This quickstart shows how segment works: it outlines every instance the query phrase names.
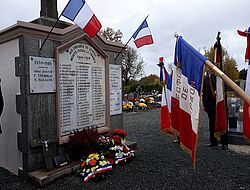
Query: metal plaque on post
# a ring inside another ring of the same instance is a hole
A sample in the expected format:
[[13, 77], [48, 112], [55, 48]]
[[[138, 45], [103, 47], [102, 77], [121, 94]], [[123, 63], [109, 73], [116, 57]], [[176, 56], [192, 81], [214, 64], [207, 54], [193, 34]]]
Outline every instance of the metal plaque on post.
[[56, 91], [55, 78], [55, 59], [49, 58], [38, 57], [30, 56], [29, 58], [30, 78], [30, 93], [45, 93], [54, 92]]

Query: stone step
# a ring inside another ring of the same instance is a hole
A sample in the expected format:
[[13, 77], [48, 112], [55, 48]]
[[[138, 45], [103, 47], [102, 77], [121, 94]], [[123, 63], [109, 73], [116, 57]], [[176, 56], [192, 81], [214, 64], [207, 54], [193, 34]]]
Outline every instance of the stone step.
[[[62, 176], [73, 174], [75, 172], [80, 169], [80, 161], [71, 161], [70, 163], [66, 165], [59, 168], [56, 168], [50, 171], [47, 171], [44, 169], [37, 170], [33, 172], [28, 173], [29, 178], [32, 182], [38, 186], [43, 187], [48, 184], [61, 177]], [[135, 142], [130, 141], [126, 140], [126, 144], [129, 148], [133, 148], [134, 149], [137, 145], [137, 143]]]
[[228, 134], [228, 142], [229, 144], [240, 145], [250, 145], [250, 143], [245, 140], [243, 136], [243, 133], [239, 132], [233, 132], [229, 131]]
[[33, 172], [28, 173], [29, 179], [37, 185], [41, 187], [42, 187], [52, 182], [60, 177], [65, 175], [69, 175], [80, 169], [80, 162], [78, 161], [72, 161], [72, 162], [66, 165], [59, 168], [56, 168], [50, 171], [46, 171], [45, 169], [37, 170]]

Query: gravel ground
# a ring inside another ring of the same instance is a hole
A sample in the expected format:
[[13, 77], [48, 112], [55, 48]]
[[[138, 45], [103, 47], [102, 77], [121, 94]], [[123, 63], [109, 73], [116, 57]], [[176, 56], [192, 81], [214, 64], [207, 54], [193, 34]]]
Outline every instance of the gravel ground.
[[[131, 113], [124, 113], [124, 127], [129, 133], [128, 140], [137, 142], [136, 157], [133, 161], [122, 166], [115, 168], [111, 176], [104, 180], [97, 182], [90, 181], [85, 184], [79, 176], [75, 175], [62, 178], [47, 186], [41, 189], [51, 190], [58, 189], [101, 189], [105, 190], [110, 189], [151, 189], [193, 189], [207, 189], [226, 189], [224, 190], [250, 189], [250, 157], [249, 152], [250, 146], [240, 146], [230, 145], [227, 151], [221, 150], [220, 146], [213, 148], [204, 147], [208, 140], [208, 122], [206, 114], [202, 111], [201, 116], [201, 127], [199, 133], [197, 152], [197, 162], [195, 171], [192, 167], [191, 158], [183, 151], [182, 151], [178, 144], [172, 143], [174, 139], [163, 134], [159, 131], [159, 119], [160, 115], [159, 110], [152, 110], [143, 112]], [[23, 182], [16, 176], [11, 174], [0, 167], [0, 189], [13, 189], [17, 190], [21, 189], [40, 189], [33, 186], [27, 182]]]

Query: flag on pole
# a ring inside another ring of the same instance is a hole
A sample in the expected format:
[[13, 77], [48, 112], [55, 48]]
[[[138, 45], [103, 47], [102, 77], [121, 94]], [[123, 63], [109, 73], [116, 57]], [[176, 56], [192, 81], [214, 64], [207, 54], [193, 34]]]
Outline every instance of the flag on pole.
[[178, 56], [177, 56], [179, 51], [178, 48], [178, 39], [176, 40], [175, 53], [174, 62], [172, 70], [172, 88], [171, 107], [171, 112], [172, 114], [171, 119], [172, 129], [179, 137], [179, 134], [181, 126], [182, 121], [178, 118], [180, 118], [180, 102], [181, 90], [180, 92], [181, 86], [181, 69], [178, 60]]
[[148, 45], [153, 44], [153, 40], [150, 29], [149, 28], [146, 20], [146, 18], [135, 32], [132, 37], [133, 37], [134, 41], [135, 44], [137, 48], [139, 48], [145, 45]]
[[[227, 131], [227, 124], [226, 113], [224, 97], [223, 83], [222, 79], [218, 76], [216, 76], [216, 113], [215, 132], [215, 136], [218, 140], [219, 139], [221, 135], [225, 134]], [[214, 62], [218, 67], [221, 70], [223, 70], [222, 59], [222, 47], [220, 41], [220, 32], [218, 32], [217, 39], [217, 40], [214, 46], [215, 53], [214, 60], [215, 58]]]
[[[243, 134], [246, 140], [250, 141], [250, 125], [249, 108], [249, 104], [245, 101], [244, 100], [243, 115]], [[248, 96], [250, 96], [250, 65], [248, 60], [248, 67], [246, 81], [245, 87], [245, 91]]]
[[[250, 95], [250, 62], [249, 57], [250, 59], [250, 26], [247, 30], [243, 31], [237, 30], [238, 34], [241, 36], [247, 37], [247, 45], [245, 55], [245, 60], [248, 64], [247, 77], [246, 76], [245, 92], [249, 97]], [[249, 111], [249, 107], [250, 105], [245, 101], [244, 100], [243, 115], [243, 134], [246, 140], [250, 141], [250, 122]]]
[[[196, 158], [196, 148], [198, 133], [200, 122], [200, 108], [201, 90], [203, 78], [205, 57], [202, 55], [190, 45], [180, 36], [177, 39], [175, 50], [175, 61], [174, 59], [175, 68], [173, 68], [172, 99], [171, 106], [172, 104], [171, 115], [172, 116], [171, 120], [173, 128], [178, 132], [180, 139], [180, 145], [185, 151], [191, 155], [192, 159], [193, 166], [195, 166]], [[177, 128], [174, 124], [174, 121], [178, 121]]]
[[79, 26], [88, 34], [90, 38], [94, 37], [101, 28], [102, 27], [99, 21], [88, 5], [85, 0], [69, 0], [68, 4], [67, 4], [62, 13], [63, 16], [69, 19], [74, 22]]
[[171, 122], [170, 118], [171, 110], [171, 104], [172, 86], [172, 81], [171, 77], [167, 71], [164, 65], [163, 57], [161, 57], [160, 59], [159, 57], [159, 62], [158, 66], [160, 67], [160, 80], [162, 83], [162, 92], [161, 109], [160, 126], [160, 130], [165, 133], [168, 134], [173, 134], [171, 128]]
[[238, 34], [241, 36], [247, 37], [247, 45], [245, 55], [245, 61], [248, 62], [249, 61], [250, 53], [250, 26], [247, 30], [243, 31], [237, 30]]

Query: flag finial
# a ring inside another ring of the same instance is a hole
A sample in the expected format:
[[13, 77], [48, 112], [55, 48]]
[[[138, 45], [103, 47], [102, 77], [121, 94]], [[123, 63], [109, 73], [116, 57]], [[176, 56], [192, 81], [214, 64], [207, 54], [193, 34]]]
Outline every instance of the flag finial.
[[220, 36], [221, 32], [219, 31], [218, 31], [216, 39], [219, 41], [221, 38]]
[[179, 36], [177, 32], [175, 32], [174, 35], [175, 38], [178, 38]]

